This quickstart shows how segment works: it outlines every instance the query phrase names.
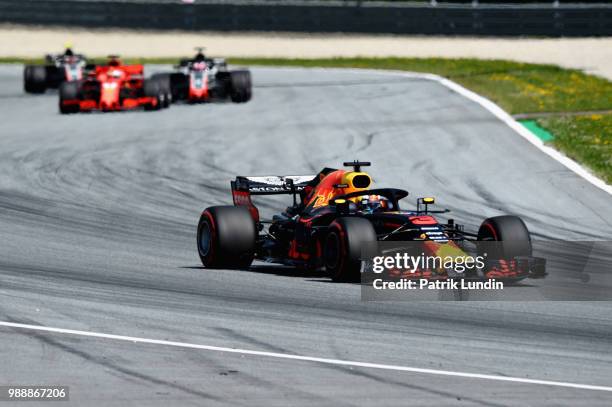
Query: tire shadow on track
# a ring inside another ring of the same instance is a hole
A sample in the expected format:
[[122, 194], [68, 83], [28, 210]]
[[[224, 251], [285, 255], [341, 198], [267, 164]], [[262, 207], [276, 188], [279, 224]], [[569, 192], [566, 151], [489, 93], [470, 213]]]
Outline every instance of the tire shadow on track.
[[[241, 269], [236, 271], [273, 275], [296, 278], [318, 278], [315, 280], [308, 280], [306, 281], [319, 282], [332, 282], [327, 276], [325, 272], [321, 270], [313, 270], [279, 266], [271, 265], [252, 265], [247, 269]], [[178, 268], [184, 269], [203, 270], [207, 270], [207, 268], [200, 266], [182, 266]]]

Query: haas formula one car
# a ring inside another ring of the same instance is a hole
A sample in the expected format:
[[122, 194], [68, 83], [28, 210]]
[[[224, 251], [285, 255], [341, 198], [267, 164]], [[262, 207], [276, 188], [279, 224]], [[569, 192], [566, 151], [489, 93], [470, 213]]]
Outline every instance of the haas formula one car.
[[168, 107], [169, 101], [164, 93], [158, 80], [154, 79], [145, 79], [143, 65], [123, 65], [117, 56], [110, 56], [108, 64], [96, 66], [94, 70], [81, 80], [64, 82], [60, 85], [59, 94], [59, 104], [60, 112], [64, 114], [90, 111], [94, 110], [111, 111], [125, 110], [143, 107], [147, 110], [157, 110], [164, 107]]
[[206, 57], [202, 52], [202, 48], [198, 48], [198, 52], [193, 59], [182, 59], [177, 67], [177, 71], [172, 73], [157, 73], [153, 77], [161, 81], [163, 89], [172, 96], [172, 101], [185, 101], [191, 103], [222, 101], [229, 99], [236, 103], [243, 103], [249, 101], [252, 95], [251, 75], [248, 70], [229, 70], [224, 59]]
[[63, 54], [51, 55], [45, 55], [46, 65], [26, 65], [24, 68], [24, 90], [28, 93], [43, 93], [49, 88], [58, 88], [60, 84], [66, 81], [75, 81], [82, 80], [89, 70], [95, 69], [93, 65], [87, 63], [85, 56], [73, 53], [72, 49], [68, 46]]
[[[371, 189], [372, 178], [360, 169], [370, 163], [356, 161], [343, 164], [354, 168], [350, 170], [325, 168], [316, 175], [247, 177], [239, 176], [231, 184], [234, 206], [220, 206], [210, 207], [203, 211], [197, 229], [197, 243], [199, 255], [204, 266], [210, 268], [247, 268], [254, 259], [275, 263], [315, 269], [323, 267], [332, 279], [338, 281], [359, 281], [362, 262], [361, 253], [365, 246], [374, 242], [389, 241], [394, 242], [419, 241], [434, 252], [453, 250], [457, 254], [465, 241], [507, 241], [512, 264], [490, 264], [483, 278], [507, 278], [514, 281], [527, 277], [543, 277], [543, 259], [532, 258], [530, 235], [523, 221], [515, 216], [501, 216], [485, 219], [477, 233], [469, 233], [452, 220], [441, 224], [432, 214], [449, 211], [431, 211], [427, 207], [435, 202], [433, 198], [418, 198], [416, 210], [402, 210], [398, 202], [409, 194], [405, 190], [391, 188]], [[252, 196], [283, 194], [293, 195], [293, 205], [268, 220], [261, 219], [258, 208], [253, 204]], [[449, 275], [450, 270], [422, 270], [416, 276], [442, 278]]]

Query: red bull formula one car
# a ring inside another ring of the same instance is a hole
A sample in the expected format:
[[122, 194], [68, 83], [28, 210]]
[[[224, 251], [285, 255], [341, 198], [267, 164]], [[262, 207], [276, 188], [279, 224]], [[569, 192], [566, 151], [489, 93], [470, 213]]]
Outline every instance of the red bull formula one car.
[[[409, 194], [405, 190], [390, 188], [371, 189], [371, 177], [360, 169], [370, 163], [356, 161], [343, 164], [354, 168], [350, 170], [325, 168], [315, 175], [298, 175], [253, 177], [238, 176], [231, 184], [234, 206], [212, 206], [203, 211], [197, 229], [197, 247], [202, 264], [209, 268], [248, 268], [254, 259], [275, 263], [315, 269], [323, 267], [332, 279], [338, 281], [359, 281], [362, 262], [362, 249], [373, 242], [413, 241], [422, 242], [431, 252], [452, 251], [457, 254], [462, 252], [461, 243], [465, 241], [485, 242], [506, 241], [505, 254], [511, 263], [491, 262], [483, 272], [483, 277], [517, 279], [543, 276], [543, 264], [532, 256], [530, 234], [524, 222], [516, 216], [498, 216], [484, 220], [477, 233], [469, 233], [451, 219], [444, 223], [439, 222], [433, 215], [446, 211], [433, 211], [428, 208], [434, 203], [434, 198], [418, 198], [416, 209], [402, 210], [399, 202]], [[268, 220], [262, 219], [252, 200], [252, 196], [285, 194], [293, 196], [293, 205]], [[412, 276], [444, 278], [448, 270], [420, 270]]]
[[60, 85], [59, 94], [59, 109], [62, 114], [92, 111], [92, 110], [111, 111], [127, 110], [142, 107], [146, 110], [157, 110], [168, 106], [169, 102], [158, 80], [154, 79], [144, 79], [144, 67], [140, 65], [123, 65], [117, 56], [110, 56], [108, 64], [96, 66], [94, 70], [81, 80], [64, 82]]
[[176, 67], [177, 71], [170, 73], [159, 73], [152, 76], [159, 80], [164, 90], [171, 96], [173, 101], [184, 101], [190, 103], [200, 103], [230, 100], [236, 103], [244, 103], [250, 100], [252, 95], [251, 73], [247, 70], [228, 70], [225, 60], [218, 58], [208, 58], [203, 53], [202, 48], [198, 48], [198, 51], [194, 58], [181, 60]]
[[85, 56], [81, 54], [75, 54], [69, 46], [62, 54], [50, 54], [45, 57], [46, 63], [43, 65], [26, 65], [24, 68], [24, 90], [28, 93], [44, 93], [47, 89], [52, 88], [57, 89], [64, 81], [78, 81], [83, 79], [95, 66], [87, 63]]

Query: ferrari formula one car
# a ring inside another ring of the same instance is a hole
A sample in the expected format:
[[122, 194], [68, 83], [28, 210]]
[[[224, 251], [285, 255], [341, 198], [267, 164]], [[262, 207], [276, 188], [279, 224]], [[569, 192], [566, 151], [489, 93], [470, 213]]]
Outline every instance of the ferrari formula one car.
[[153, 77], [161, 82], [164, 90], [171, 95], [173, 101], [183, 101], [191, 103], [197, 103], [230, 100], [236, 103], [245, 103], [251, 99], [252, 94], [251, 73], [247, 70], [228, 70], [225, 60], [218, 58], [210, 58], [203, 55], [202, 48], [198, 48], [198, 52], [193, 59], [182, 59], [176, 67], [177, 72], [155, 74]]
[[63, 54], [50, 54], [45, 57], [46, 62], [45, 65], [26, 65], [24, 68], [24, 90], [28, 93], [43, 93], [50, 88], [58, 88], [60, 84], [66, 81], [75, 81], [82, 80], [87, 74], [87, 72], [95, 68], [93, 64], [88, 64], [84, 55], [73, 53], [72, 49], [68, 47]]
[[[434, 198], [418, 198], [416, 210], [402, 210], [398, 202], [409, 194], [405, 190], [391, 188], [370, 189], [372, 178], [360, 169], [370, 163], [357, 161], [343, 164], [354, 168], [350, 170], [325, 168], [316, 175], [247, 177], [239, 176], [231, 184], [234, 206], [213, 206], [203, 211], [197, 229], [197, 247], [203, 266], [210, 268], [248, 268], [254, 259], [275, 263], [315, 269], [323, 266], [330, 277], [337, 281], [359, 281], [362, 262], [361, 253], [365, 246], [374, 242], [422, 241], [433, 251], [451, 248], [455, 251], [461, 250], [459, 246], [463, 241], [508, 241], [506, 254], [513, 259], [510, 264], [493, 263], [486, 271], [486, 278], [510, 278], [541, 277], [544, 273], [542, 266], [532, 255], [530, 235], [523, 221], [515, 216], [498, 216], [484, 220], [477, 233], [469, 233], [451, 219], [441, 224], [432, 214], [449, 211], [431, 211], [428, 207], [434, 203]], [[261, 219], [258, 208], [253, 204], [252, 197], [258, 195], [271, 195], [284, 194], [293, 195], [293, 205], [268, 220]], [[417, 275], [428, 277], [433, 272], [440, 278], [446, 270], [422, 270]]]
[[108, 111], [116, 111], [132, 109], [142, 107], [146, 110], [157, 110], [168, 106], [169, 102], [158, 80], [154, 79], [144, 79], [144, 67], [140, 65], [123, 65], [117, 56], [110, 56], [108, 64], [104, 66], [97, 66], [84, 79], [61, 83], [59, 91], [59, 107], [62, 114], [82, 112], [95, 110]]

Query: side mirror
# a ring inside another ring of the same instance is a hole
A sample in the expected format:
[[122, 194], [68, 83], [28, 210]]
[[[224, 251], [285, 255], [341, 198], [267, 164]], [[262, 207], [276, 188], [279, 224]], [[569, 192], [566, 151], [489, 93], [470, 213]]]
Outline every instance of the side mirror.
[[336, 199], [332, 202], [335, 207], [336, 207], [336, 211], [340, 214], [348, 214], [349, 212], [349, 203], [350, 202], [345, 199], [339, 198], [340, 199]]
[[428, 211], [428, 206], [434, 204], [435, 202], [435, 198], [433, 197], [420, 197], [422, 198], [417, 198], [417, 212], [421, 212], [421, 205], [424, 205], [424, 212], [427, 213]]

